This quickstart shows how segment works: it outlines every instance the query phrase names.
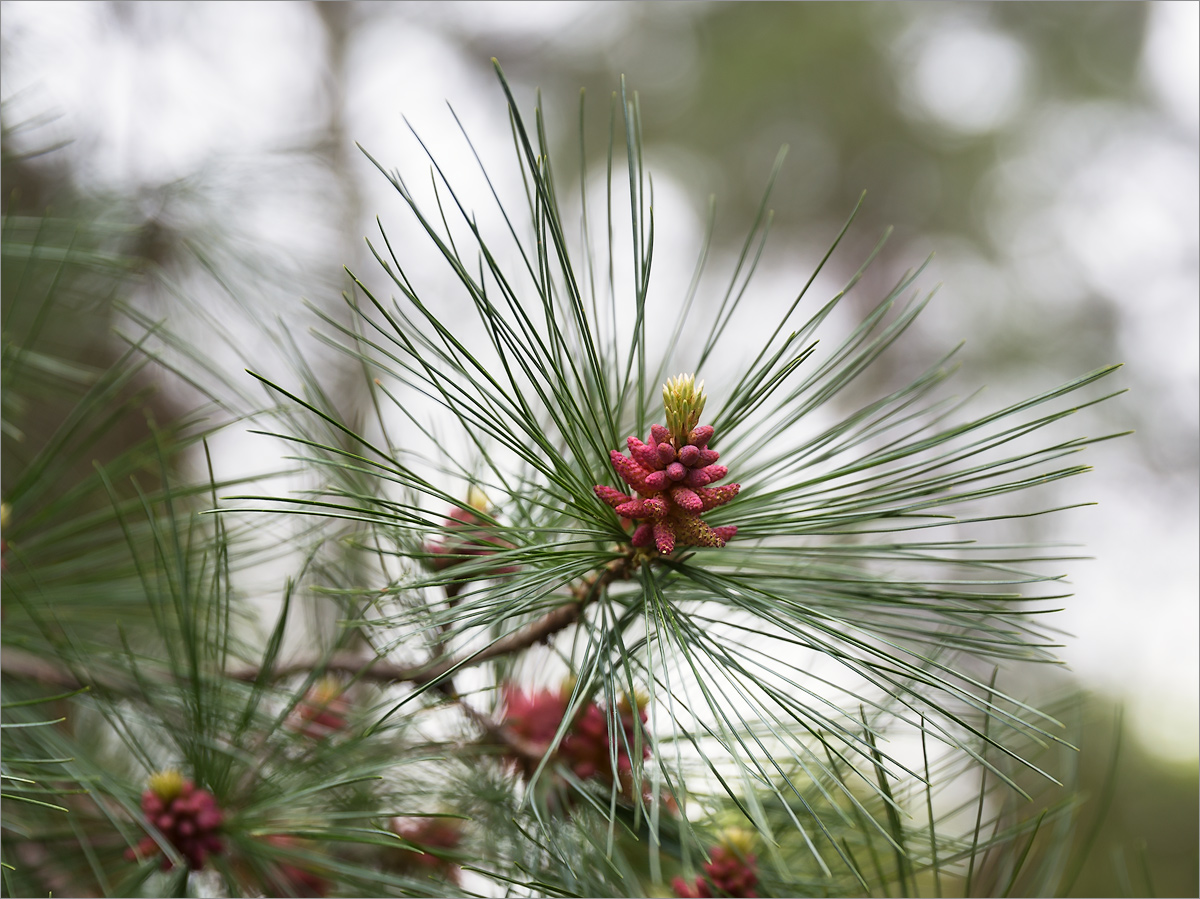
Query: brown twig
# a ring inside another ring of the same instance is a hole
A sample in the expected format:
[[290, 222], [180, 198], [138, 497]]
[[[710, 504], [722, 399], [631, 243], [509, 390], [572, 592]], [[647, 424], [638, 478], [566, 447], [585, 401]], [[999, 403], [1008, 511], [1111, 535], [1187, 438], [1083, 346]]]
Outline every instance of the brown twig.
[[4, 676], [13, 676], [71, 690], [81, 689], [84, 685], [68, 670], [24, 651], [10, 648], [5, 648], [0, 656], [0, 669]]
[[[548, 612], [525, 627], [507, 634], [480, 650], [458, 656], [443, 656], [417, 665], [399, 665], [383, 661], [380, 657], [368, 660], [354, 654], [336, 654], [325, 661], [318, 656], [297, 660], [272, 668], [269, 675], [272, 681], [309, 673], [318, 668], [330, 673], [344, 674], [377, 682], [406, 682], [424, 686], [444, 678], [449, 673], [523, 650], [548, 639], [577, 621], [584, 607], [598, 596], [609, 583], [629, 577], [637, 564], [636, 558], [631, 555], [612, 560], [601, 572], [570, 588], [573, 600]], [[45, 660], [17, 650], [6, 649], [0, 657], [0, 669], [5, 674], [72, 689], [86, 686], [74, 674]], [[259, 666], [249, 665], [227, 669], [226, 676], [247, 682], [257, 680], [263, 671]], [[123, 678], [93, 677], [87, 679], [91, 684], [119, 689], [127, 688], [128, 682]]]
[[[374, 681], [411, 683], [425, 685], [441, 679], [452, 671], [473, 667], [489, 660], [517, 652], [549, 639], [552, 635], [575, 623], [584, 607], [614, 580], [628, 578], [634, 567], [632, 557], [621, 557], [608, 564], [600, 573], [571, 588], [574, 600], [552, 610], [522, 629], [510, 633], [476, 652], [457, 657], [447, 656], [417, 665], [403, 666], [382, 662], [378, 659], [370, 660], [334, 656], [324, 667], [325, 671], [363, 677]], [[294, 661], [273, 670], [272, 675], [276, 679], [309, 672], [320, 665], [320, 660]], [[255, 680], [259, 675], [259, 668], [248, 668], [241, 672], [230, 672], [241, 680]]]

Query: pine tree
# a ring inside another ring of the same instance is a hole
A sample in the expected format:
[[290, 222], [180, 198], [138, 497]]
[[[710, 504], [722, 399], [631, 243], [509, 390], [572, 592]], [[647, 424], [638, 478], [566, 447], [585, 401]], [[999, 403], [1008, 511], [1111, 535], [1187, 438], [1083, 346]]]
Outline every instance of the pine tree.
[[[350, 421], [301, 352], [288, 379], [250, 372], [271, 400], [251, 406], [251, 392], [206, 367], [207, 345], [126, 309], [146, 333], [109, 369], [77, 370], [38, 345], [45, 318], [100, 285], [119, 291], [130, 265], [104, 227], [5, 216], [4, 439], [21, 472], [4, 486], [5, 891], [9, 895], [429, 895], [726, 896], [991, 894], [1066, 889], [1081, 860], [1033, 849], [1040, 831], [1070, 827], [1074, 796], [1032, 818], [1011, 806], [1036, 777], [1052, 783], [1070, 739], [1054, 715], [1003, 691], [1008, 666], [1052, 662], [1054, 638], [1043, 613], [1061, 598], [1055, 551], [986, 541], [991, 523], [1055, 510], [997, 501], [1087, 470], [1070, 457], [1096, 439], [1061, 434], [1073, 414], [1109, 397], [1095, 388], [1111, 366], [1012, 405], [989, 410], [947, 394], [953, 351], [908, 384], [863, 401], [854, 380], [895, 343], [927, 303], [909, 272], [845, 335], [833, 314], [881, 247], [832, 299], [809, 298], [810, 281], [774, 321], [745, 324], [743, 303], [770, 225], [766, 196], [714, 314], [702, 312], [710, 232], [686, 292], [651, 281], [655, 229], [652, 181], [643, 168], [637, 95], [614, 94], [604, 227], [597, 227], [581, 186], [576, 223], [555, 177], [542, 108], [527, 121], [501, 73], [526, 204], [519, 211], [491, 196], [464, 196], [431, 154], [435, 207], [422, 206], [403, 176], [374, 161], [455, 277], [456, 298], [428, 294], [410, 273], [417, 248], [380, 234], [368, 240], [379, 270], [351, 273], [344, 317], [315, 309], [318, 337], [361, 370], [375, 420]], [[186, 480], [176, 460], [204, 450], [214, 429], [251, 424], [263, 441], [283, 440], [309, 487], [288, 494]], [[95, 468], [78, 464], [121, 416], [146, 417], [139, 372], [159, 364], [209, 393], [213, 406], [160, 427]], [[289, 551], [300, 558], [263, 646], [248, 638], [256, 604], [238, 588], [243, 573]], [[283, 655], [303, 603], [334, 613], [339, 626], [305, 654]], [[57, 427], [31, 441], [21, 424], [51, 395], [66, 408]], [[495, 201], [500, 228], [482, 226], [474, 208]], [[263, 545], [263, 527], [289, 528], [283, 546]], [[233, 408], [234, 424], [208, 424], [212, 411]], [[626, 251], [632, 279], [616, 276]]]

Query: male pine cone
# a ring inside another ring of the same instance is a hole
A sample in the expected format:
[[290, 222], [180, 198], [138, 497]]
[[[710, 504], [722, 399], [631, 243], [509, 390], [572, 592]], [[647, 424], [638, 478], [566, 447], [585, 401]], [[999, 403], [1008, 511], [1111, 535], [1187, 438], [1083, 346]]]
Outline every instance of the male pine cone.
[[740, 489], [739, 483], [708, 487], [728, 474], [726, 466], [715, 464], [720, 454], [707, 446], [714, 436], [714, 428], [698, 423], [706, 400], [702, 382], [697, 386], [693, 375], [678, 375], [662, 387], [667, 426], [655, 424], [646, 443], [633, 436], [627, 438], [630, 457], [614, 449], [609, 454], [619, 475], [637, 493], [634, 497], [602, 484], [593, 488], [598, 497], [625, 518], [641, 521], [630, 540], [635, 547], [654, 546], [663, 555], [682, 545], [721, 547], [736, 534], [736, 526], [711, 527], [700, 518], [702, 513], [731, 501]]

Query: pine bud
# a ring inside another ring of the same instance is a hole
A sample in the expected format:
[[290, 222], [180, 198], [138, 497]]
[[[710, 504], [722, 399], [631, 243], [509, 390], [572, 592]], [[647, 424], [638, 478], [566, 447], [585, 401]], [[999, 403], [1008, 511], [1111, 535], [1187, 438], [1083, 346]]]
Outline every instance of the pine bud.
[[507, 737], [512, 751], [508, 755], [523, 771], [526, 777], [531, 776], [541, 759], [550, 749], [566, 711], [569, 694], [561, 690], [557, 692], [545, 689], [528, 694], [518, 687], [506, 685], [503, 691], [505, 703], [505, 713], [502, 728]]
[[[223, 848], [218, 832], [224, 817], [212, 794], [196, 787], [176, 770], [166, 770], [151, 776], [141, 799], [142, 810], [148, 824], [157, 828], [162, 834], [184, 857], [190, 869], [198, 870], [204, 867], [209, 855], [221, 852]], [[147, 836], [140, 841], [136, 850], [131, 848], [125, 854], [127, 859], [134, 860], [140, 855], [151, 856], [159, 852], [159, 846], [152, 837]], [[162, 866], [164, 870], [171, 867], [170, 859], [164, 858]]]
[[[560, 757], [580, 780], [595, 778], [611, 783], [613, 779], [613, 760], [611, 751], [614, 741], [610, 728], [611, 722], [609, 712], [592, 701], [581, 712], [564, 738], [560, 748]], [[649, 742], [643, 728], [647, 715], [643, 708], [645, 701], [638, 697], [631, 703], [627, 697], [617, 704], [617, 717], [622, 733], [615, 736], [617, 782], [624, 792], [632, 788], [633, 761], [630, 753], [640, 738], [642, 759], [650, 757]]]
[[[551, 745], [563, 721], [576, 682], [568, 678], [557, 691], [544, 690], [528, 694], [518, 688], [507, 686], [504, 691], [507, 707], [503, 727], [515, 752], [510, 753], [526, 777], [530, 777]], [[579, 780], [598, 779], [610, 783], [614, 780], [611, 748], [614, 743], [609, 712], [595, 702], [588, 702], [572, 719], [557, 749], [556, 759], [568, 767]], [[642, 758], [650, 757], [649, 739], [644, 730], [646, 697], [639, 693], [632, 698], [624, 697], [617, 703], [616, 714], [622, 733], [615, 737], [617, 782], [626, 793], [632, 789], [633, 762], [630, 753], [640, 739]]]
[[183, 775], [176, 769], [168, 769], [151, 775], [148, 781], [148, 788], [162, 803], [169, 803], [179, 795], [185, 782]]
[[[499, 536], [500, 528], [485, 521], [478, 513], [487, 514], [491, 504], [481, 489], [473, 485], [469, 489], [466, 507], [454, 507], [444, 522], [440, 540], [426, 544], [424, 550], [428, 555], [424, 563], [433, 571], [442, 571], [462, 564], [476, 557], [489, 556], [501, 551], [514, 549], [513, 544]], [[515, 573], [516, 566], [497, 565], [478, 572], [480, 577], [499, 577]], [[453, 601], [464, 586], [461, 582], [446, 583], [446, 592]]]
[[293, 729], [313, 739], [322, 739], [345, 729], [348, 721], [349, 704], [343, 695], [343, 688], [335, 679], [327, 677], [321, 679], [311, 687], [303, 699], [296, 705], [292, 717], [288, 723]]
[[607, 485], [596, 485], [594, 489], [598, 497], [624, 518], [640, 522], [631, 536], [631, 545], [640, 549], [654, 545], [660, 554], [670, 553], [678, 546], [721, 547], [736, 533], [736, 526], [710, 527], [699, 518], [700, 514], [728, 502], [736, 496], [741, 485], [731, 484], [715, 488], [707, 487], [729, 474], [726, 466], [714, 464], [719, 455], [706, 447], [715, 434], [712, 426], [696, 424], [705, 401], [702, 383], [697, 386], [692, 375], [681, 375], [667, 382], [663, 390], [669, 426], [652, 425], [649, 443], [644, 444], [634, 436], [627, 438], [630, 457], [616, 450], [610, 451], [610, 458], [619, 475], [637, 496], [628, 496]]
[[666, 426], [677, 450], [688, 443], [691, 432], [697, 426], [705, 404], [706, 398], [703, 388], [703, 382], [696, 383], [694, 375], [682, 374], [667, 381], [662, 391], [666, 420]]
[[758, 870], [756, 856], [751, 852], [755, 838], [753, 834], [741, 828], [730, 828], [722, 832], [719, 844], [710, 850], [710, 861], [702, 864], [703, 876], [697, 876], [691, 884], [682, 877], [673, 878], [672, 885], [675, 895], [681, 899], [699, 899], [717, 896], [726, 897], [745, 897], [751, 899], [757, 898]]

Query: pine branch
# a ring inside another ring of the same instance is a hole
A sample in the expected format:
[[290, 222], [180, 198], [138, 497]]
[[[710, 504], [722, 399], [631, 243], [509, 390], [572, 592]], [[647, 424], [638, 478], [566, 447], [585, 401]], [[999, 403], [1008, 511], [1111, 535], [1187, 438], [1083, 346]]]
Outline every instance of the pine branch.
[[[407, 682], [420, 686], [432, 684], [453, 672], [478, 665], [490, 660], [522, 651], [540, 642], [545, 642], [554, 634], [573, 624], [578, 618], [584, 606], [579, 602], [570, 602], [547, 613], [526, 627], [508, 634], [481, 650], [460, 656], [448, 655], [417, 665], [400, 665], [383, 662], [378, 658], [369, 660], [351, 654], [335, 655], [324, 662], [320, 656], [303, 657], [272, 669], [269, 677], [277, 680], [321, 670], [376, 682], [395, 683]], [[242, 681], [253, 682], [261, 676], [261, 669], [257, 666], [243, 666], [228, 670], [228, 676]]]
[[[336, 654], [326, 659], [318, 655], [304, 656], [271, 668], [267, 676], [272, 680], [281, 680], [318, 671], [347, 675], [358, 679], [382, 683], [410, 683], [421, 686], [433, 684], [453, 672], [522, 651], [549, 638], [575, 623], [586, 606], [597, 598], [611, 581], [627, 579], [638, 564], [633, 553], [612, 561], [601, 573], [570, 588], [574, 600], [552, 610], [525, 627], [505, 635], [481, 650], [461, 655], [446, 655], [420, 664], [405, 665], [383, 662], [380, 657], [368, 660], [352, 653]], [[137, 687], [135, 681], [114, 676], [110, 673], [81, 677], [43, 658], [9, 648], [0, 659], [0, 670], [5, 675], [73, 689], [95, 686], [122, 692]], [[257, 682], [263, 674], [262, 667], [255, 665], [242, 665], [226, 669], [225, 676], [244, 682]]]
[[[5, 721], [36, 761], [69, 764], [66, 781], [87, 785], [90, 805], [64, 798], [75, 833], [77, 894], [135, 895], [162, 859], [180, 868], [166, 888], [184, 894], [189, 867], [214, 869], [228, 895], [434, 895], [461, 867], [512, 893], [543, 895], [703, 895], [837, 895], [912, 890], [982, 852], [1018, 851], [1016, 867], [988, 869], [988, 882], [1016, 884], [1024, 861], [1037, 858], [1037, 824], [1004, 808], [967, 842], [934, 809], [936, 786], [982, 770], [981, 794], [1026, 793], [1027, 774], [1050, 777], [1044, 749], [1068, 748], [1054, 718], [980, 680], [978, 661], [1049, 660], [1055, 637], [1039, 619], [1061, 576], [1037, 567], [1064, 557], [976, 540], [975, 526], [1033, 514], [993, 502], [1087, 470], [1057, 461], [1096, 440], [1043, 433], [1102, 398], [1070, 396], [1111, 373], [1107, 368], [982, 416], [938, 392], [950, 374], [948, 354], [907, 386], [845, 406], [855, 379], [903, 335], [927, 301], [907, 299], [921, 270], [907, 274], [837, 343], [831, 312], [862, 276], [799, 322], [800, 295], [775, 319], [750, 324], [765, 336], [728, 383], [711, 384], [716, 416], [704, 424], [705, 391], [692, 372], [727, 353], [772, 219], [765, 196], [714, 318], [705, 324], [691, 311], [705, 255], [666, 344], [649, 322], [664, 293], [650, 282], [655, 230], [652, 184], [643, 171], [638, 96], [619, 93], [627, 158], [634, 283], [619, 287], [614, 276], [612, 130], [608, 176], [608, 297], [597, 296], [592, 246], [571, 246], [540, 106], [527, 127], [501, 74], [530, 218], [513, 219], [491, 188], [504, 226], [488, 226], [431, 151], [436, 209], [423, 209], [399, 173], [385, 173], [454, 277], [436, 296], [404, 270], [412, 245], [388, 239], [370, 249], [401, 296], [392, 300], [354, 275], [348, 320], [318, 311], [320, 340], [361, 369], [378, 422], [349, 413], [285, 327], [269, 338], [293, 361], [287, 381], [254, 375], [271, 399], [267, 410], [211, 368], [205, 350], [134, 314], [146, 332], [22, 470], [3, 567], [10, 604], [1, 666], [14, 720], [42, 683], [87, 690], [78, 732], [39, 720]], [[170, 458], [200, 440], [199, 421], [153, 432], [143, 448], [63, 489], [63, 466], [102, 437], [142, 362], [176, 358], [211, 400], [300, 452], [288, 461], [314, 477], [290, 495], [221, 496], [256, 505], [216, 508], [226, 483], [174, 487]], [[241, 539], [264, 511], [298, 527], [271, 552], [305, 551], [264, 648], [236, 635], [254, 611], [233, 575], [262, 556]], [[337, 641], [279, 662], [296, 591], [306, 591]], [[567, 675], [555, 690], [522, 682], [522, 655], [548, 643]], [[454, 676], [492, 661], [482, 696], [503, 697], [497, 710], [472, 708]], [[29, 846], [72, 839], [40, 805], [27, 803]], [[423, 841], [394, 816], [476, 822]], [[896, 745], [919, 733], [925, 773], [907, 765]], [[927, 831], [908, 819], [917, 798], [929, 812]], [[121, 764], [95, 752], [99, 745], [124, 747]], [[19, 356], [30, 384], [45, 364]], [[31, 792], [29, 772], [16, 773], [14, 790]], [[98, 573], [92, 559], [120, 559]], [[75, 509], [93, 494], [101, 509]]]

